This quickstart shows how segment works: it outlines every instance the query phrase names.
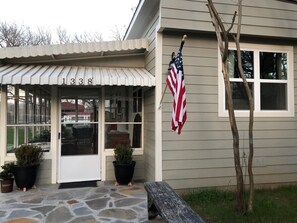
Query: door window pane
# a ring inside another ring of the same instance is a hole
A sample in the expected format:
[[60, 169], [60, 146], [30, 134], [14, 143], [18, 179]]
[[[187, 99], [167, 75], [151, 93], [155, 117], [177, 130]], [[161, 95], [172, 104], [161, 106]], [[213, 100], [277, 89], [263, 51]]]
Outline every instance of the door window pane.
[[74, 155], [85, 155], [98, 154], [98, 123], [93, 123], [98, 121], [98, 108], [99, 100], [87, 96], [86, 97], [74, 98], [67, 98], [61, 99], [61, 115], [62, 119], [61, 132], [61, 156]]
[[69, 155], [83, 155], [98, 154], [98, 124], [62, 124], [62, 131], [61, 150], [61, 154], [62, 156]]

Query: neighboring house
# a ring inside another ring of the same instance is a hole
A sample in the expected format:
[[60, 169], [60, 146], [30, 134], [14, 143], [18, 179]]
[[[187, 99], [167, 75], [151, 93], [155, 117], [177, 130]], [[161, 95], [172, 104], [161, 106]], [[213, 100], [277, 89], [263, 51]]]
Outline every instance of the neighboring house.
[[[224, 87], [220, 67], [220, 60], [216, 38], [206, 4], [206, 0], [189, 1], [185, 0], [141, 0], [126, 33], [124, 41], [11, 48], [0, 49], [0, 81], [1, 85], [0, 138], [0, 163], [14, 159], [13, 148], [21, 144], [30, 142], [50, 144], [50, 149], [41, 168], [40, 183], [51, 183], [87, 180], [114, 180], [112, 164], [113, 158], [113, 146], [118, 143], [132, 143], [139, 134], [134, 134], [134, 127], [141, 125], [135, 156], [137, 162], [135, 178], [149, 181], [164, 180], [177, 189], [200, 187], [223, 186], [235, 186], [235, 174], [233, 161], [232, 138], [225, 103]], [[297, 182], [297, 120], [295, 108], [296, 103], [297, 49], [297, 5], [275, 0], [243, 1], [242, 47], [244, 59], [244, 67], [255, 98], [254, 165], [255, 183], [259, 185]], [[180, 136], [171, 130], [172, 96], [168, 89], [165, 95], [161, 109], [159, 105], [165, 85], [166, 74], [172, 51], [177, 51], [183, 34], [188, 35], [183, 51], [187, 101], [188, 119]], [[229, 67], [240, 137], [240, 150], [244, 167], [248, 153], [248, 123], [247, 100], [241, 89], [241, 81], [238, 77], [233, 43], [230, 43]], [[237, 4], [232, 0], [221, 0], [214, 3], [226, 22], [231, 21]], [[50, 137], [47, 141], [39, 135], [50, 131]], [[141, 114], [141, 121], [133, 121], [137, 114]]]

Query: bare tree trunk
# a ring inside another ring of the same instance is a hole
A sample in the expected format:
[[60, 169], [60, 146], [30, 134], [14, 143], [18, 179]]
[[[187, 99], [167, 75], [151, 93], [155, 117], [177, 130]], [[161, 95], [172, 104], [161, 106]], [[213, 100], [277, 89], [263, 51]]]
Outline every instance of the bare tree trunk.
[[248, 163], [249, 185], [249, 199], [248, 210], [249, 212], [253, 212], [254, 202], [254, 183], [252, 167], [253, 165], [253, 156], [254, 152], [253, 139], [253, 134], [254, 112], [254, 100], [250, 89], [245, 76], [244, 73], [242, 66], [241, 54], [240, 41], [241, 21], [242, 15], [242, 0], [238, 0], [238, 21], [236, 38], [234, 35], [233, 37], [235, 41], [236, 45], [238, 62], [238, 70], [239, 68], [241, 78], [242, 78], [246, 94], [247, 94], [249, 103], [249, 150]]
[[236, 173], [237, 189], [236, 197], [237, 201], [237, 207], [239, 211], [244, 212], [246, 211], [246, 208], [244, 194], [244, 186], [242, 168], [240, 163], [239, 142], [239, 136], [236, 121], [234, 110], [232, 95], [229, 77], [227, 66], [228, 50], [229, 38], [228, 40], [229, 31], [232, 29], [236, 15], [236, 12], [234, 15], [233, 20], [230, 27], [227, 32], [213, 4], [212, 0], [208, 0], [208, 7], [212, 20], [215, 30], [218, 42], [222, 60], [222, 71], [224, 79], [228, 109], [229, 119], [231, 129], [233, 138], [233, 149], [235, 169]]
[[233, 103], [231, 88], [230, 84], [228, 71], [227, 68], [227, 63], [223, 63], [223, 71], [226, 93], [227, 102], [228, 108], [229, 120], [233, 138], [233, 148], [234, 160], [236, 175], [237, 188], [236, 195], [237, 203], [237, 207], [239, 211], [244, 212], [246, 211], [246, 207], [244, 193], [244, 187], [243, 174], [241, 165], [240, 161], [239, 142], [239, 137], [234, 110]]

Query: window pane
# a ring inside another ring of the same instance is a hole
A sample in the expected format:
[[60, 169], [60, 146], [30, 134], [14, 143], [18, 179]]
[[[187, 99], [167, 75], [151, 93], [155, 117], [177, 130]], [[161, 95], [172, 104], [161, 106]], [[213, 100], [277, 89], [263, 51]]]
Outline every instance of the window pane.
[[41, 147], [43, 151], [49, 151], [50, 149], [50, 138], [51, 140], [50, 127], [48, 126], [35, 126], [31, 127], [27, 127], [28, 135], [28, 142], [31, 144], [33, 144]]
[[30, 124], [34, 123], [34, 95], [31, 93], [29, 93], [28, 98], [27, 113], [27, 123], [31, 123]]
[[138, 89], [134, 90], [133, 91], [133, 111], [134, 113], [141, 112], [142, 110], [142, 91], [141, 89], [137, 90]]
[[11, 99], [8, 99], [7, 102], [7, 124], [15, 124], [15, 100]]
[[11, 153], [15, 151], [13, 151], [14, 149], [14, 141], [15, 131], [15, 127], [7, 127], [7, 153]]
[[287, 108], [287, 85], [285, 84], [276, 84], [266, 83], [262, 83], [261, 86], [261, 110], [286, 110]]
[[18, 124], [25, 124], [26, 122], [26, 106], [25, 91], [23, 89], [19, 89], [18, 106]]
[[36, 97], [35, 108], [35, 123], [37, 123], [37, 124], [41, 123], [41, 116], [40, 112], [41, 112], [40, 108], [41, 104], [40, 99], [39, 97]]
[[[243, 70], [246, 78], [254, 78], [254, 59], [253, 52], [251, 51], [241, 51], [242, 63]], [[229, 50], [228, 61], [228, 67], [229, 77], [232, 78], [239, 78], [241, 77], [240, 74], [238, 67], [238, 59], [237, 55], [236, 50]]]
[[19, 146], [26, 143], [25, 138], [26, 140], [26, 131], [25, 127], [17, 127], [18, 139], [17, 146]]
[[[50, 119], [50, 88], [45, 86], [41, 87], [37, 86], [33, 86], [15, 85], [17, 86], [8, 85], [7, 88], [7, 152], [13, 152], [13, 149], [23, 144], [28, 143], [39, 143], [42, 148], [46, 151], [50, 150], [49, 149], [49, 139], [47, 139], [45, 145], [41, 145], [40, 142], [45, 142], [45, 137], [48, 137], [50, 134], [50, 126], [35, 126], [33, 127], [28, 125], [35, 124], [49, 123]], [[42, 147], [47, 147], [45, 149]], [[16, 126], [9, 126], [14, 125]]]
[[140, 148], [141, 146], [141, 124], [106, 124], [105, 127], [105, 148], [115, 148], [116, 145], [121, 144], [126, 145], [130, 145], [134, 148]]
[[10, 85], [9, 85], [7, 87], [7, 124], [15, 124], [15, 111], [16, 107], [15, 104], [16, 100], [15, 87]]
[[107, 86], [106, 90], [105, 105], [105, 121], [108, 122], [134, 122], [135, 115], [141, 113], [142, 109], [142, 91], [140, 90], [136, 90], [131, 87], [131, 88], [126, 87], [108, 88]]
[[287, 54], [285, 53], [278, 53], [260, 52], [260, 78], [263, 79], [269, 79], [286, 80], [287, 78]]
[[[247, 95], [245, 91], [244, 84], [241, 82], [231, 82], [231, 87], [233, 102], [235, 111], [236, 110], [249, 110], [249, 104]], [[252, 91], [252, 94], [254, 94], [253, 91], [253, 84], [249, 82], [249, 86]], [[227, 97], [225, 101], [226, 101], [225, 108], [228, 109], [227, 102]]]

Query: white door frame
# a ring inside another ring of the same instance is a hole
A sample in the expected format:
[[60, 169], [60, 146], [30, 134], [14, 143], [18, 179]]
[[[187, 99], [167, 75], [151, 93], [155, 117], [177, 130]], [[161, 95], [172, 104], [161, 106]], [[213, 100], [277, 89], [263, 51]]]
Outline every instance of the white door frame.
[[[81, 155], [71, 156], [73, 155], [65, 156], [61, 157], [61, 97], [61, 89], [59, 89], [59, 95], [57, 98], [58, 112], [57, 119], [57, 125], [58, 125], [56, 137], [57, 137], [57, 145], [56, 156], [57, 158], [56, 179], [58, 183], [69, 182], [82, 181], [97, 180], [101, 180], [102, 176], [102, 164], [101, 166], [102, 160], [101, 139], [101, 128], [102, 124], [101, 113], [102, 108], [101, 107], [102, 103], [101, 102], [101, 94], [98, 94], [99, 106], [98, 111], [98, 143], [98, 155]], [[93, 172], [87, 171], [85, 170], [93, 170]], [[81, 166], [85, 167], [82, 171]], [[76, 176], [82, 174], [79, 178]], [[94, 90], [95, 91], [100, 89]]]

